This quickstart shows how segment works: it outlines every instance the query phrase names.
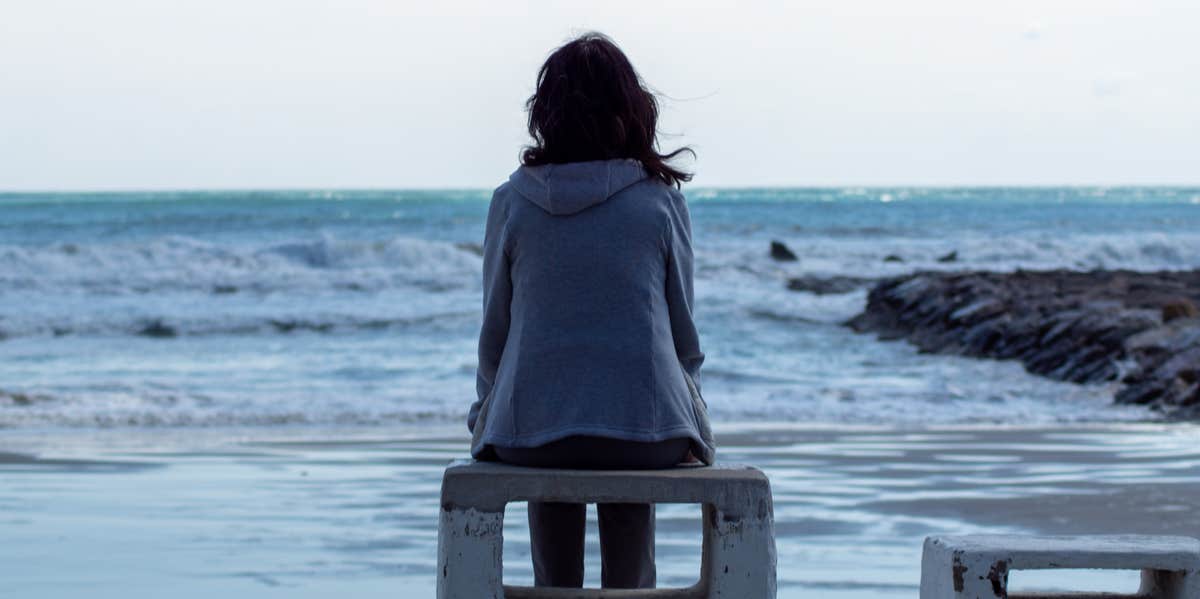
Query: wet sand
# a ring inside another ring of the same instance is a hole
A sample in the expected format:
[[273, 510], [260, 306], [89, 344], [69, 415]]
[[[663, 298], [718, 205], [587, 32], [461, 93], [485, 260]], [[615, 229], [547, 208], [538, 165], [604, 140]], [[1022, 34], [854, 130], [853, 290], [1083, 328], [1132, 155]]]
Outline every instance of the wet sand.
[[[221, 592], [229, 597], [432, 596], [435, 564], [437, 493], [442, 466], [465, 453], [466, 437], [453, 430], [295, 428], [270, 430], [0, 431], [0, 539], [0, 596], [27, 597], [199, 597]], [[926, 534], [986, 532], [1049, 533], [1158, 533], [1200, 535], [1200, 427], [1189, 425], [1136, 425], [1053, 428], [908, 429], [742, 425], [719, 428], [720, 460], [758, 464], [772, 479], [775, 502], [781, 597], [875, 598], [916, 596], [921, 540]], [[682, 586], [694, 581], [699, 569], [699, 510], [685, 505], [659, 508], [659, 572], [662, 586]], [[506, 517], [506, 581], [521, 584], [531, 580], [523, 505], [512, 505]], [[1063, 588], [1120, 590], [1134, 579], [1122, 573], [1109, 576], [1067, 575], [1052, 580]], [[594, 521], [589, 532], [588, 579], [593, 586], [599, 577]]]

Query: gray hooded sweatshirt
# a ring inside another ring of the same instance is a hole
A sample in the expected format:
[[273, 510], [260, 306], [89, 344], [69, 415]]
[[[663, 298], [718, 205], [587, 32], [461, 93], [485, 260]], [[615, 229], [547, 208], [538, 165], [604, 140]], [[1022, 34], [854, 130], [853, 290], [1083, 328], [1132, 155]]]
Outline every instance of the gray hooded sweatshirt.
[[486, 224], [483, 264], [483, 320], [478, 349], [477, 400], [469, 411], [468, 426], [473, 431], [472, 456], [493, 459], [492, 447], [533, 448], [575, 434], [648, 442], [681, 437], [691, 438], [693, 454], [706, 464], [714, 461], [714, 443], [697, 381], [703, 355], [693, 317], [693, 260], [689, 213], [681, 192], [649, 176], [637, 160], [610, 160], [519, 168], [493, 195]]

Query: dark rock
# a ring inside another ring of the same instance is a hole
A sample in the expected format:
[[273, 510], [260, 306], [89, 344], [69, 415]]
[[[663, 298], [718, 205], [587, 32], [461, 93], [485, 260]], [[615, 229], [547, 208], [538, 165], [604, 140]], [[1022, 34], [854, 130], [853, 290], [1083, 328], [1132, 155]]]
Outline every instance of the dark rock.
[[333, 323], [319, 322], [314, 322], [295, 320], [287, 320], [273, 319], [268, 321], [271, 326], [278, 332], [283, 333], [290, 333], [298, 331], [305, 331], [323, 333], [329, 332], [334, 329]]
[[1001, 301], [990, 298], [985, 298], [956, 309], [949, 316], [951, 322], [962, 324], [972, 324], [988, 318], [1002, 314], [1007, 311], [1007, 306]]
[[844, 276], [821, 277], [813, 276], [790, 278], [787, 285], [789, 290], [811, 293], [817, 295], [844, 294], [864, 288], [871, 283], [874, 279]]
[[965, 347], [965, 354], [973, 356], [986, 356], [994, 350], [994, 346], [1004, 338], [1005, 326], [1008, 321], [1007, 317], [984, 321], [971, 327], [963, 336], [963, 340]]
[[1147, 273], [1126, 271], [1060, 271], [1000, 273], [980, 272], [935, 273], [923, 272], [881, 280], [869, 291], [866, 309], [845, 324], [860, 332], [871, 332], [885, 339], [906, 339], [924, 353], [948, 353], [987, 358], [1020, 360], [1030, 372], [1059, 380], [1084, 383], [1121, 380], [1122, 385], [1115, 397], [1118, 402], [1150, 405], [1172, 417], [1200, 418], [1200, 314], [1193, 313], [1200, 302], [1200, 270]]
[[957, 250], [954, 250], [936, 259], [940, 263], [952, 263], [958, 261], [958, 254]]
[[175, 337], [179, 334], [174, 328], [166, 324], [160, 320], [154, 320], [144, 325], [137, 332], [138, 335], [157, 338], [170, 338]]
[[1169, 322], [1176, 319], [1183, 318], [1195, 318], [1200, 317], [1200, 312], [1194, 303], [1186, 298], [1173, 298], [1166, 301], [1162, 307], [1162, 318], [1163, 322]]
[[52, 396], [18, 392], [13, 392], [0, 390], [0, 404], [6, 401], [16, 406], [29, 406], [36, 403], [52, 401]]
[[901, 257], [895, 254], [891, 254], [886, 256], [883, 260], [886, 263], [903, 263], [906, 261]]
[[770, 241], [770, 257], [775, 260], [789, 262], [799, 260], [796, 254], [782, 242], [774, 240]]
[[237, 293], [238, 289], [235, 285], [216, 285], [213, 289], [213, 294], [230, 294]]

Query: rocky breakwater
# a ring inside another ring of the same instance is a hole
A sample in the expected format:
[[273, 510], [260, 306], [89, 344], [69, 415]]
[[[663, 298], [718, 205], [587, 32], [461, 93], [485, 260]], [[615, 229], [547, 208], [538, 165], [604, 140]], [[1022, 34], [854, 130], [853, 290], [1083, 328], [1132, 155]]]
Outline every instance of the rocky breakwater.
[[921, 272], [880, 281], [871, 289], [865, 310], [846, 324], [859, 332], [873, 332], [885, 339], [906, 339], [925, 352], [959, 354], [973, 357], [1020, 360], [1030, 372], [1059, 380], [1081, 383], [1120, 381], [1116, 402], [1150, 405], [1173, 417], [1200, 419], [1200, 274], [1198, 270], [1161, 272], [1106, 271], [1018, 271], [1014, 273], [972, 272]]

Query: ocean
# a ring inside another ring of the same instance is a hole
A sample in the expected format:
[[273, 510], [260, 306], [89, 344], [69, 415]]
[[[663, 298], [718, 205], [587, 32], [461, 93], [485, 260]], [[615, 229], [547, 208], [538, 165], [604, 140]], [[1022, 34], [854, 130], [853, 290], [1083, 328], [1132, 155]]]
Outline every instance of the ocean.
[[[466, 454], [465, 414], [474, 397], [475, 342], [480, 322], [479, 250], [489, 190], [406, 190], [0, 194], [0, 540], [0, 597], [157, 596], [433, 596], [438, 477], [447, 461]], [[841, 324], [863, 308], [867, 287], [823, 295], [787, 289], [789, 278], [882, 277], [924, 269], [1179, 269], [1200, 267], [1200, 188], [850, 188], [842, 189], [688, 189], [696, 255], [697, 319], [707, 359], [701, 376], [719, 442], [718, 458], [760, 465], [771, 477], [775, 496], [782, 596], [851, 599], [916, 596], [921, 537], [932, 532], [1200, 532], [1200, 508], [1189, 502], [1200, 468], [1196, 426], [1166, 422], [1142, 407], [1113, 405], [1111, 385], [1078, 386], [1030, 376], [1019, 364], [920, 353], [907, 344], [853, 333]], [[679, 585], [694, 581], [698, 565], [698, 509], [668, 505], [659, 511], [660, 582]], [[521, 505], [506, 516], [506, 581], [528, 582], [531, 575]], [[1077, 575], [1044, 579], [1071, 587], [1137, 585], [1133, 579]], [[787, 244], [800, 259], [781, 263], [768, 255], [773, 239]], [[591, 529], [588, 582], [596, 583], [595, 529]]]
[[[480, 258], [477, 253], [490, 193], [486, 191], [216, 192], [0, 195], [0, 427], [160, 427], [461, 423], [473, 396], [476, 337], [480, 321]], [[715, 421], [834, 423], [1074, 422], [1154, 418], [1152, 414], [1107, 405], [1111, 390], [1058, 384], [1027, 376], [1018, 365], [919, 355], [902, 343], [880, 343], [839, 326], [862, 307], [866, 291], [821, 295], [787, 290], [788, 277], [879, 277], [923, 269], [1175, 269], [1200, 267], [1200, 189], [798, 189], [688, 190], [695, 231], [697, 317], [707, 358], [702, 377]], [[801, 259], [785, 264], [767, 256], [771, 240], [787, 243]], [[953, 264], [937, 259], [957, 251]]]

